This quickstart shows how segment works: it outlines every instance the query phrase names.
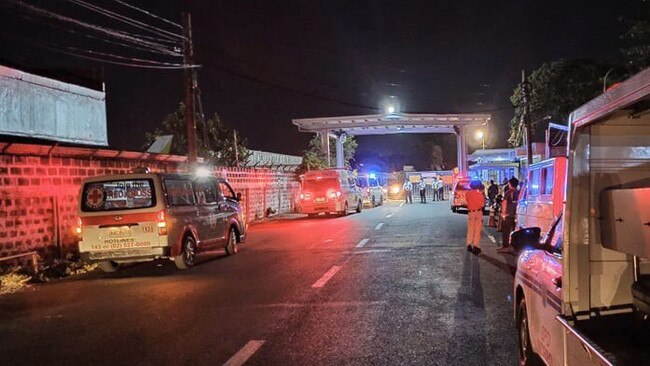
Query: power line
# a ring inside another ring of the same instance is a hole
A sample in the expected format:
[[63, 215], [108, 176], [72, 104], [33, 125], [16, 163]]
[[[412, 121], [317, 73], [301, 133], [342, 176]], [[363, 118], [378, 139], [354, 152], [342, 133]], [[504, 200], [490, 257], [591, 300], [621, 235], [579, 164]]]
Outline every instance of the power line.
[[107, 60], [103, 59], [71, 52], [69, 52], [39, 44], [35, 44], [35, 45], [46, 49], [65, 54], [72, 56], [106, 63], [124, 66], [143, 68], [160, 69], [183, 69], [200, 67], [200, 65], [193, 65], [173, 64], [168, 66], [166, 65], [147, 65], [131, 63], [117, 61]]
[[[156, 65], [173, 66], [180, 66], [183, 64], [170, 63], [152, 60], [142, 59], [129, 57], [102, 52], [90, 50], [86, 50], [74, 47], [68, 47], [66, 48], [73, 51], [82, 52], [94, 55], [107, 57], [111, 57], [119, 59]], [[200, 65], [187, 65], [197, 67]]]
[[173, 22], [162, 17], [156, 15], [143, 9], [141, 9], [125, 2], [120, 0], [113, 0], [116, 2], [131, 9], [138, 11], [154, 18], [174, 26], [179, 28], [182, 29], [182, 25]]
[[74, 24], [80, 27], [93, 30], [113, 37], [132, 42], [136, 44], [158, 50], [165, 53], [176, 56], [175, 53], [165, 48], [166, 46], [156, 43], [148, 41], [132, 36], [125, 32], [110, 29], [87, 23], [55, 13], [15, 0], [9, 0], [7, 1], [24, 9], [35, 13], [39, 15]]
[[130, 25], [132, 26], [172, 40], [174, 36], [178, 40], [183, 40], [182, 36], [148, 24], [139, 21], [92, 4], [86, 2], [82, 0], [67, 0], [72, 3], [103, 15]]

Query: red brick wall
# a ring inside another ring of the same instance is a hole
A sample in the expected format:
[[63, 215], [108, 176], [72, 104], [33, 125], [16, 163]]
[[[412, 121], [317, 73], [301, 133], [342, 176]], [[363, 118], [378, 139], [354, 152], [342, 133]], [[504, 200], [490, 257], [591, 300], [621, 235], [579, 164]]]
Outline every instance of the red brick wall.
[[[81, 183], [84, 178], [98, 175], [126, 173], [137, 167], [147, 166], [153, 171], [165, 171], [169, 172], [188, 171], [185, 157], [75, 148], [56, 148], [52, 151], [52, 146], [19, 144], [0, 144], [0, 257], [36, 250], [46, 257], [55, 255], [59, 252], [76, 251], [76, 238], [74, 233], [77, 217], [78, 197]], [[292, 211], [299, 194], [299, 185], [295, 180], [292, 173], [277, 172], [266, 170], [238, 169], [217, 169], [218, 173], [227, 177], [236, 191], [241, 192], [244, 197], [242, 202], [248, 221], [263, 217], [267, 207], [271, 207], [280, 212]]]

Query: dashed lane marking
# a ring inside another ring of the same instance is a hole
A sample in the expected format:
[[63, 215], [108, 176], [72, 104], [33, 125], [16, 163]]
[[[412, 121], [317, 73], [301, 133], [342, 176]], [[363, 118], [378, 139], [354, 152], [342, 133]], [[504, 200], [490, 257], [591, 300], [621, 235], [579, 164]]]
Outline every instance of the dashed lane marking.
[[336, 273], [340, 270], [341, 266], [332, 266], [323, 276], [312, 285], [312, 288], [322, 288]]
[[365, 238], [361, 240], [356, 246], [358, 248], [360, 248], [364, 246], [368, 243], [369, 239], [367, 238]]
[[380, 230], [384, 224], [385, 223], [380, 223], [373, 229], [378, 230]]
[[393, 217], [394, 213], [390, 213], [392, 214], [388, 214], [386, 217], [386, 218], [390, 218]]
[[265, 342], [264, 340], [250, 340], [247, 344], [234, 355], [227, 361], [222, 366], [240, 366], [244, 364]]

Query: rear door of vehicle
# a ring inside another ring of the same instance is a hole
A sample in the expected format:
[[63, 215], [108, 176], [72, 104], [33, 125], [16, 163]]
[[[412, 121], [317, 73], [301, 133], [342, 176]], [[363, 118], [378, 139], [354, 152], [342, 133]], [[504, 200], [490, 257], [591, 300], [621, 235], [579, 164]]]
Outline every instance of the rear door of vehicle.
[[207, 250], [214, 249], [222, 239], [222, 234], [225, 229], [219, 205], [219, 191], [216, 179], [210, 177], [197, 179], [193, 181], [193, 187], [198, 205], [198, 214], [197, 223], [201, 234], [203, 238], [202, 246], [202, 250]]
[[[222, 231], [222, 235], [224, 239], [224, 245], [226, 244], [225, 241], [228, 229], [230, 224], [233, 220], [237, 221], [238, 217], [237, 216], [240, 208], [240, 204], [237, 200], [236, 193], [229, 184], [225, 181], [219, 181], [220, 198], [219, 207], [224, 225]], [[241, 225], [242, 223], [238, 223]]]

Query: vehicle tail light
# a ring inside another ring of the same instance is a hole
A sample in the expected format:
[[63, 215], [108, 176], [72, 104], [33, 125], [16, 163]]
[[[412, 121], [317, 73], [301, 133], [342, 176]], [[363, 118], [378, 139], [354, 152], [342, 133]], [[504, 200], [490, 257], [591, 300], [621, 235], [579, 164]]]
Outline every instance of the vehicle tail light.
[[81, 236], [82, 232], [82, 222], [81, 218], [77, 218], [77, 222], [76, 233], [78, 236]]
[[158, 229], [158, 234], [159, 236], [163, 236], [168, 234], [167, 224], [165, 218], [165, 211], [162, 211], [158, 212], [158, 221], [157, 225]]

